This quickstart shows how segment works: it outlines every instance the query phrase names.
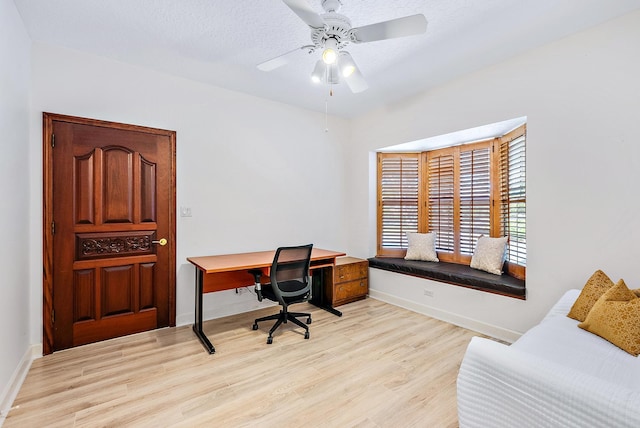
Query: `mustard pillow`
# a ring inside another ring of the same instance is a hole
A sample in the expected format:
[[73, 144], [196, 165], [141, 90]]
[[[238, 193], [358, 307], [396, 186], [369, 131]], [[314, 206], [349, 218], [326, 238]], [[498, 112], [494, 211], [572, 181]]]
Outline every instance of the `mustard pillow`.
[[582, 322], [586, 319], [587, 315], [597, 300], [609, 289], [614, 285], [613, 281], [603, 272], [601, 270], [597, 270], [588, 280], [584, 286], [578, 298], [577, 298], [567, 316]]
[[603, 338], [634, 356], [640, 355], [640, 298], [628, 288], [622, 279], [621, 279], [598, 299], [584, 321], [577, 326]]

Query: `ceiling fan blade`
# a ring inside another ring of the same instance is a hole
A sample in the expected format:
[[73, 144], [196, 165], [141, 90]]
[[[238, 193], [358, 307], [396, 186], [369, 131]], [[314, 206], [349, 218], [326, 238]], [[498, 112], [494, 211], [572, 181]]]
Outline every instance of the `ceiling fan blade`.
[[306, 0], [283, 0], [284, 3], [297, 15], [309, 26], [313, 28], [323, 28], [325, 24], [321, 16], [313, 10]]
[[355, 37], [354, 43], [363, 43], [394, 38], [421, 34], [426, 32], [427, 25], [427, 21], [424, 15], [419, 14], [409, 16], [381, 22], [352, 29]]
[[289, 63], [291, 60], [302, 57], [309, 54], [309, 46], [303, 46], [276, 57], [261, 63], [256, 66], [259, 70], [268, 72], [285, 65]]

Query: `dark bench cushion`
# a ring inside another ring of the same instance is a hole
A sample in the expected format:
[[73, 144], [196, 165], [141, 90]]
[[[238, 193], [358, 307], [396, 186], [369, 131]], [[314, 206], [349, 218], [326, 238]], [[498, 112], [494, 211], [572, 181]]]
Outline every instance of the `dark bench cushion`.
[[515, 297], [522, 299], [526, 298], [525, 281], [518, 279], [506, 274], [496, 275], [471, 268], [466, 265], [444, 262], [413, 261], [400, 258], [374, 257], [368, 259], [370, 267], [434, 280]]

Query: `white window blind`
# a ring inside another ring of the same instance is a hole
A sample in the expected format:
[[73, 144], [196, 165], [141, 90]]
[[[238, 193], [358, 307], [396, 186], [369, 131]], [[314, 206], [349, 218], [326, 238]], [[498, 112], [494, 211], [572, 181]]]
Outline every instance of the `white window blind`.
[[491, 155], [490, 146], [478, 149], [460, 151], [460, 193], [459, 197], [460, 227], [460, 254], [473, 255], [477, 238], [481, 235], [490, 236], [491, 210]]
[[429, 155], [428, 158], [428, 226], [429, 232], [436, 232], [436, 249], [440, 251], [453, 253], [455, 249], [454, 215], [455, 209], [454, 203], [455, 197], [454, 155], [450, 153]]
[[526, 195], [525, 164], [525, 136], [523, 132], [515, 138], [500, 143], [500, 188], [501, 210], [500, 214], [502, 236], [509, 236], [507, 260], [521, 266], [526, 266]]
[[388, 154], [380, 154], [378, 166], [379, 184], [379, 221], [381, 225], [379, 240], [379, 253], [384, 254], [384, 250], [403, 249], [408, 246], [406, 232], [418, 232], [418, 208], [419, 186], [420, 181], [419, 166], [420, 154], [404, 154], [400, 155]]

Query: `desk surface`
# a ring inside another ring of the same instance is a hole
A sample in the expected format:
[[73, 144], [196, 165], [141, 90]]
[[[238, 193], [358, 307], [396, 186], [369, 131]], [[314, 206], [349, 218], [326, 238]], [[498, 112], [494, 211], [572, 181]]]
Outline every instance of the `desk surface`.
[[[218, 291], [247, 286], [254, 283], [254, 279], [248, 270], [258, 268], [268, 275], [276, 250], [267, 251], [196, 257], [190, 257], [186, 259], [196, 267], [196, 288], [194, 332], [210, 354], [214, 353], [215, 349], [202, 329], [203, 317], [203, 293]], [[311, 256], [311, 269], [317, 268], [320, 276], [320, 284], [324, 284], [322, 278], [324, 267], [333, 266], [337, 257], [344, 256], [346, 253], [313, 248]], [[312, 298], [311, 302], [340, 317], [342, 312], [336, 310], [329, 305], [324, 304], [322, 299], [315, 302]], [[321, 299], [324, 293], [319, 293]]]
[[[190, 257], [187, 260], [205, 273], [227, 272], [238, 270], [245, 270], [270, 266], [275, 255], [275, 250], [245, 253], [216, 255], [214, 256]], [[346, 255], [346, 253], [316, 248], [312, 248], [311, 261], [331, 259]]]

